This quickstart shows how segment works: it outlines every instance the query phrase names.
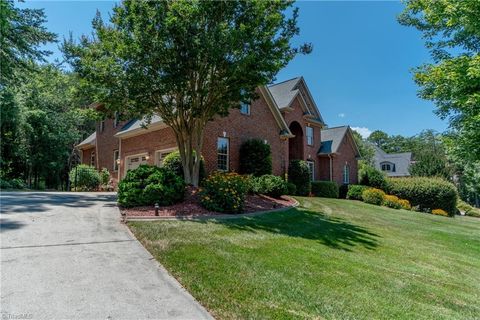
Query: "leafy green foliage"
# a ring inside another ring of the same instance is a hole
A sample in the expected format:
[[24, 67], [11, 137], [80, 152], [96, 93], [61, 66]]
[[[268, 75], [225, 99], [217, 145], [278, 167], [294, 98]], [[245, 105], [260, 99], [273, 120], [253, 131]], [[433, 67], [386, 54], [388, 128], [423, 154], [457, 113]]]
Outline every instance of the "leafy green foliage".
[[296, 188], [296, 195], [309, 195], [311, 191], [311, 175], [310, 170], [306, 162], [301, 160], [292, 160], [289, 165], [288, 174], [288, 182], [293, 183]]
[[201, 201], [201, 205], [207, 209], [215, 212], [234, 213], [239, 213], [243, 211], [244, 202], [248, 189], [248, 178], [234, 173], [229, 173], [215, 172], [205, 179], [204, 183], [200, 192]]
[[[179, 151], [174, 151], [167, 155], [163, 160], [163, 167], [164, 167], [172, 171], [176, 174], [182, 178], [184, 178], [184, 172], [181, 157]], [[199, 179], [200, 183], [206, 177], [205, 164], [203, 157], [202, 156], [200, 163]]]
[[295, 195], [296, 193], [296, 185], [292, 183], [287, 181], [286, 185], [287, 189], [287, 194], [290, 195]]
[[362, 185], [368, 186], [384, 190], [388, 189], [388, 184], [384, 173], [371, 166], [367, 164], [361, 164], [359, 171], [359, 183]]
[[241, 174], [251, 174], [257, 177], [264, 175], [270, 175], [272, 172], [272, 162], [270, 146], [261, 140], [257, 139], [251, 139], [246, 141], [241, 145], [240, 150], [240, 166], [239, 170]]
[[119, 204], [126, 207], [143, 206], [153, 206], [156, 202], [160, 205], [170, 205], [181, 201], [184, 197], [185, 185], [182, 179], [173, 172], [165, 168], [159, 168], [155, 166], [144, 165], [140, 165], [137, 169], [129, 170], [125, 178], [121, 180], [118, 186], [118, 200]]
[[373, 204], [375, 205], [379, 205], [383, 204], [384, 200], [384, 199], [386, 195], [384, 191], [376, 188], [368, 188], [362, 192], [362, 198], [365, 203]]
[[115, 7], [109, 24], [105, 24], [99, 15], [93, 20], [94, 38], [83, 37], [78, 45], [72, 41], [64, 43], [64, 50], [74, 69], [88, 82], [94, 84], [97, 90], [93, 98], [103, 103], [107, 112], [119, 111], [129, 117], [140, 117], [158, 114], [175, 133], [184, 169], [184, 180], [197, 186], [200, 166], [198, 157], [194, 157], [193, 152], [201, 153], [205, 124], [217, 116], [226, 116], [231, 108], [239, 107], [239, 102], [248, 102], [256, 97], [255, 89], [260, 85], [268, 84], [283, 67], [298, 53], [311, 51], [311, 45], [293, 47], [290, 42], [292, 38], [299, 33], [297, 22], [298, 10], [291, 10], [292, 1], [143, 1], [125, 0]]
[[105, 185], [104, 186], [108, 185], [110, 178], [110, 174], [108, 170], [109, 169], [103, 168], [102, 169], [100, 173], [100, 177], [101, 185]]
[[69, 173], [69, 177], [71, 185], [72, 190], [77, 191], [92, 191], [97, 190], [101, 182], [101, 177], [97, 170], [93, 167], [85, 164], [81, 164], [73, 168]]
[[397, 196], [391, 195], [385, 195], [383, 202], [383, 205], [394, 209], [401, 209], [402, 207], [402, 203], [401, 205], [400, 200]]
[[359, 150], [362, 160], [368, 164], [372, 165], [374, 164], [374, 160], [375, 150], [372, 145], [368, 141], [368, 139], [364, 139], [357, 131], [353, 130], [352, 129], [353, 136], [356, 144]]
[[258, 177], [252, 177], [252, 191], [258, 194], [262, 194], [276, 198], [278, 198], [283, 195], [287, 193], [287, 183], [280, 177], [272, 175], [265, 175]]
[[358, 200], [362, 201], [362, 192], [369, 188], [368, 186], [360, 185], [350, 185], [348, 186], [347, 199], [354, 200]]
[[436, 208], [443, 209], [453, 216], [456, 211], [456, 204], [458, 195], [455, 186], [451, 183], [439, 178], [415, 177], [410, 178], [399, 178], [389, 179], [389, 193], [397, 196], [400, 198], [409, 200], [413, 206], [418, 206], [421, 211], [430, 211]]
[[339, 187], [336, 182], [328, 181], [314, 181], [312, 182], [311, 183], [311, 192], [312, 192], [314, 196], [320, 197], [331, 198], [339, 198]]
[[436, 64], [426, 64], [417, 68], [415, 75], [415, 81], [420, 87], [419, 95], [425, 99], [434, 101], [437, 106], [437, 114], [443, 119], [449, 118], [451, 126], [459, 136], [457, 143], [461, 148], [463, 157], [473, 160], [480, 160], [480, 96], [480, 23], [479, 25], [480, 7], [478, 1], [458, 1], [454, 0], [436, 1], [424, 1], [408, 0], [405, 9], [399, 17], [399, 22], [404, 25], [415, 27], [422, 32], [435, 63]]

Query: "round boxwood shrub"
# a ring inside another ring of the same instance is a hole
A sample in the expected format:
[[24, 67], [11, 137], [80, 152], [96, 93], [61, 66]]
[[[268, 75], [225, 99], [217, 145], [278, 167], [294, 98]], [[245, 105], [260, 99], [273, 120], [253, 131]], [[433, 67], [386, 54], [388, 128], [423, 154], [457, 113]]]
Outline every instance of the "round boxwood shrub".
[[366, 164], [362, 164], [359, 170], [359, 184], [376, 188], [383, 190], [388, 190], [388, 184], [386, 176], [384, 173], [371, 166]]
[[311, 182], [311, 191], [314, 195], [318, 197], [333, 198], [338, 198], [339, 196], [339, 187], [336, 182], [330, 181], [313, 181], [315, 182]]
[[74, 168], [69, 172], [69, 177], [70, 181], [71, 189], [75, 191], [92, 191], [97, 190], [101, 182], [101, 177], [98, 171], [92, 166], [84, 164], [80, 164]]
[[165, 168], [159, 168], [155, 166], [144, 165], [140, 165], [137, 169], [129, 170], [125, 178], [121, 180], [118, 186], [118, 200], [119, 204], [126, 207], [143, 206], [149, 206], [157, 203], [160, 205], [170, 205], [182, 200], [184, 196], [185, 186], [183, 179], [170, 170]]
[[276, 198], [278, 198], [288, 192], [287, 183], [280, 177], [272, 175], [264, 175], [260, 177], [254, 177], [252, 184], [252, 190], [254, 193], [267, 195]]
[[247, 178], [236, 173], [230, 173], [214, 172], [204, 180], [203, 185], [199, 194], [201, 205], [207, 209], [212, 211], [228, 213], [239, 213], [243, 211], [244, 203], [247, 191], [248, 191], [248, 185]]
[[296, 188], [295, 184], [291, 183], [292, 182], [287, 182], [286, 184], [287, 190], [287, 194], [290, 195], [295, 195], [296, 193]]
[[367, 203], [377, 205], [381, 205], [384, 201], [385, 196], [385, 192], [379, 189], [375, 188], [369, 188], [365, 190], [364, 190], [362, 194], [362, 198], [365, 203]]
[[296, 186], [296, 195], [305, 196], [309, 195], [311, 191], [311, 175], [310, 170], [306, 162], [302, 160], [292, 160], [289, 165], [288, 174], [288, 181]]
[[264, 175], [271, 174], [272, 172], [272, 162], [270, 146], [263, 141], [258, 139], [250, 139], [243, 143], [240, 148], [240, 152], [239, 157], [240, 163], [239, 172], [242, 174], [250, 174], [257, 177]]
[[362, 201], [362, 192], [369, 188], [368, 186], [358, 185], [350, 185], [348, 186], [347, 199], [354, 200], [358, 200]]
[[456, 209], [456, 204], [458, 196], [455, 186], [451, 183], [440, 178], [416, 177], [411, 177], [407, 178], [392, 178], [388, 180], [389, 188], [389, 193], [403, 199], [409, 200], [412, 206], [418, 207], [420, 211], [424, 211], [429, 212], [433, 209], [442, 209], [450, 214], [450, 216], [454, 216]]
[[[166, 168], [172, 171], [176, 174], [182, 178], [184, 178], [183, 166], [182, 163], [180, 153], [177, 149], [177, 151], [172, 152], [169, 154], [164, 158], [162, 163], [164, 168]], [[205, 166], [203, 156], [200, 162], [199, 177], [199, 181], [203, 181], [203, 180], [206, 176]]]

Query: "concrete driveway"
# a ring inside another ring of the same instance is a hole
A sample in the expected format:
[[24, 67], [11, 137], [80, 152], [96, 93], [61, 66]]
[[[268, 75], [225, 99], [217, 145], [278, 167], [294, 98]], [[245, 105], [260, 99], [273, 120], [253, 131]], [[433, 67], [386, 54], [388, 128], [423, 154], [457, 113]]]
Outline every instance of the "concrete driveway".
[[115, 193], [61, 193], [39, 192], [16, 192], [0, 194], [1, 244], [1, 319], [206, 319], [211, 317], [152, 257], [131, 235], [121, 222], [120, 215], [115, 203]]

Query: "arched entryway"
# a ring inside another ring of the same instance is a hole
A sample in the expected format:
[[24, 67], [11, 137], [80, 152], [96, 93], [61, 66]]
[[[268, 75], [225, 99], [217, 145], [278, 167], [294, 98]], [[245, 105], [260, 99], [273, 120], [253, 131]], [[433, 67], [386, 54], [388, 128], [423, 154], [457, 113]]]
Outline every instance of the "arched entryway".
[[295, 137], [289, 139], [289, 160], [300, 159], [300, 160], [304, 160], [304, 138], [302, 126], [298, 123], [298, 122], [294, 121], [290, 124], [289, 128], [291, 132]]

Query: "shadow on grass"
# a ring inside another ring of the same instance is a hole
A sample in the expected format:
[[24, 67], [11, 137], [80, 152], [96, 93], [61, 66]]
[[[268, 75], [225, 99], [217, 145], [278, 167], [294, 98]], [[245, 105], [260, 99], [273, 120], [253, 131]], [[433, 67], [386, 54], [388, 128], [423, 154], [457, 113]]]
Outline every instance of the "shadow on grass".
[[377, 239], [379, 236], [362, 227], [350, 223], [342, 219], [328, 216], [318, 212], [302, 209], [294, 208], [289, 210], [257, 216], [226, 220], [214, 220], [215, 223], [224, 225], [229, 228], [249, 232], [256, 232], [260, 231], [317, 241], [329, 247], [347, 251], [351, 251], [351, 247], [362, 246], [368, 249], [375, 249], [378, 245]]

